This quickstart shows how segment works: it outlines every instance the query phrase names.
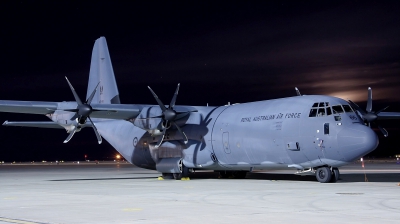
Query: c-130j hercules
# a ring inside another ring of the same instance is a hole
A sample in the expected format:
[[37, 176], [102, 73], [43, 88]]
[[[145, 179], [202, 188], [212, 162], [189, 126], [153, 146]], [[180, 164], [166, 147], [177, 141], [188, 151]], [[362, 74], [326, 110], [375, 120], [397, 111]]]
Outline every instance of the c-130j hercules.
[[[352, 102], [335, 97], [320, 95], [301, 95], [296, 88], [298, 96], [286, 98], [215, 107], [201, 106], [176, 106], [179, 84], [168, 106], [164, 104], [150, 87], [149, 88], [158, 105], [136, 105], [120, 104], [119, 94], [105, 38], [101, 36], [95, 43], [92, 54], [90, 72], [86, 100], [82, 101], [67, 78], [67, 81], [75, 98], [76, 102], [0, 101], [0, 112], [7, 112], [37, 114], [45, 115], [53, 121], [41, 122], [4, 122], [3, 126], [21, 126], [65, 129], [69, 134], [64, 143], [68, 142], [75, 133], [86, 127], [93, 128], [99, 144], [105, 139], [128, 161], [136, 166], [159, 171], [165, 176], [172, 176], [178, 180], [196, 170], [213, 170], [219, 172], [224, 177], [244, 178], [247, 172], [254, 170], [291, 169], [302, 175], [315, 175], [320, 183], [335, 182], [339, 179], [339, 167], [351, 162], [373, 151], [378, 146], [378, 138], [374, 131], [369, 127], [369, 123], [382, 119], [400, 119], [400, 113], [392, 112], [372, 112], [372, 91], [368, 88], [368, 103], [365, 111]], [[387, 136], [387, 131], [379, 126], [382, 133]]]

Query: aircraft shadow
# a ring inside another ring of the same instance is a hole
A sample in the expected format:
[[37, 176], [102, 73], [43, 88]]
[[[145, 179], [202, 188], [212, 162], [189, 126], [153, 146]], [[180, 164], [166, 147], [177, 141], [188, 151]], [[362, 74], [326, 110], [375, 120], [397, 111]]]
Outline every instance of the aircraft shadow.
[[96, 181], [113, 180], [126, 180], [133, 179], [131, 180], [138, 179], [154, 179], [157, 177], [152, 176], [150, 177], [135, 177], [117, 178], [91, 178], [73, 179], [64, 179], [48, 180], [49, 181], [57, 181], [55, 182], [62, 181]]
[[[368, 172], [365, 176], [362, 172], [358, 174], [341, 174], [338, 183], [343, 183], [366, 182], [366, 177], [369, 182], [393, 182], [400, 183], [400, 173], [378, 173], [368, 174]], [[314, 176], [303, 176], [291, 174], [262, 173], [248, 173], [245, 179], [259, 180], [282, 181], [298, 181], [317, 182], [316, 177]], [[219, 179], [219, 173], [209, 172], [202, 172], [200, 173], [195, 173], [190, 175], [191, 179]]]

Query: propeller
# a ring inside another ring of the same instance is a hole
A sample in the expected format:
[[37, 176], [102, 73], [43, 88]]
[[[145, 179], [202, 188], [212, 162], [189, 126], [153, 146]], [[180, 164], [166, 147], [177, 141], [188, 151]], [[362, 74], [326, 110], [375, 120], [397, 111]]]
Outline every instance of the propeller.
[[[91, 106], [90, 107], [91, 102], [93, 99], [97, 89], [99, 82], [89, 97], [85, 102], [82, 102], [72, 85], [69, 81], [67, 77], [65, 77], [74, 96], [75, 100], [78, 104], [76, 109], [66, 109], [63, 111], [75, 112], [75, 115], [70, 119], [72, 120], [77, 119], [79, 125], [85, 124], [85, 123], [88, 118], [96, 135], [99, 144], [103, 143], [102, 142], [102, 138], [98, 132], [96, 127], [90, 117], [90, 113], [91, 114], [93, 110]], [[66, 140], [63, 142], [65, 143], [69, 142], [77, 130], [76, 126], [70, 133]]]
[[147, 118], [145, 119], [157, 118], [161, 118], [162, 120], [162, 124], [164, 128], [163, 131], [162, 136], [157, 143], [155, 147], [156, 148], [157, 148], [161, 145], [166, 133], [167, 129], [169, 129], [172, 125], [175, 126], [178, 131], [182, 137], [184, 141], [185, 144], [187, 144], [188, 140], [187, 136], [175, 122], [175, 120], [176, 120], [183, 117], [179, 115], [187, 114], [191, 112], [195, 112], [198, 110], [194, 111], [175, 111], [174, 109], [180, 85], [181, 84], [178, 84], [176, 90], [168, 107], [165, 106], [152, 89], [148, 86], [149, 89], [156, 100], [158, 104], [162, 111], [161, 115], [155, 117]]
[[379, 113], [380, 113], [388, 108], [389, 106], [377, 111], [376, 112], [372, 111], [372, 90], [369, 86], [368, 88], [368, 96], [366, 110], [365, 110], [361, 108], [356, 104], [350, 100], [349, 101], [349, 102], [353, 108], [355, 108], [361, 115], [361, 116], [365, 123], [368, 123], [368, 126], [371, 127], [371, 123], [376, 124], [384, 136], [386, 137], [388, 136], [388, 132], [383, 127], [379, 126], [376, 121], [379, 117]]

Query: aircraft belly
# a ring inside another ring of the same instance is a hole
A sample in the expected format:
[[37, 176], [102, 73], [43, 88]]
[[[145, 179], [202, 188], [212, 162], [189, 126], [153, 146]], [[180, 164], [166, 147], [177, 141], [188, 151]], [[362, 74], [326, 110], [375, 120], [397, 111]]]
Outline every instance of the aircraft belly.
[[136, 127], [131, 123], [127, 121], [121, 120], [110, 120], [108, 121], [104, 121], [96, 122], [96, 126], [101, 136], [109, 142], [127, 161], [136, 165], [136, 166], [148, 169], [155, 169], [155, 162], [152, 158], [149, 148], [149, 140], [151, 137], [146, 131]]

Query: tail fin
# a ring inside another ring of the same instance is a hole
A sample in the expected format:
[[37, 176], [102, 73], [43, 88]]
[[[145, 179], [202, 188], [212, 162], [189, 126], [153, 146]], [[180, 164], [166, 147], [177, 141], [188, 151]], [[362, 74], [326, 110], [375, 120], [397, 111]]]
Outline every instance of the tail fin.
[[118, 89], [115, 78], [111, 61], [105, 37], [101, 37], [95, 41], [92, 53], [91, 63], [87, 93], [87, 99], [92, 92], [95, 87], [96, 89], [97, 84], [100, 83], [92, 102], [96, 104], [120, 104], [119, 94]]

